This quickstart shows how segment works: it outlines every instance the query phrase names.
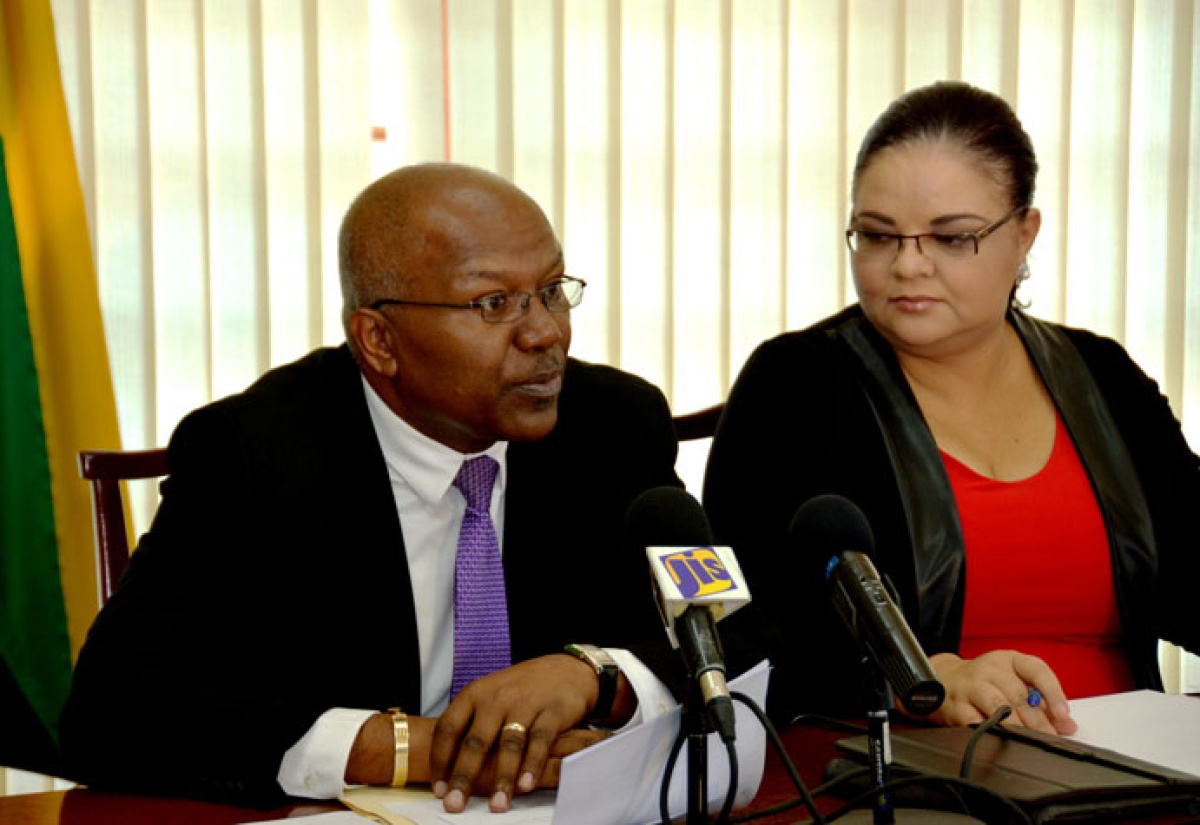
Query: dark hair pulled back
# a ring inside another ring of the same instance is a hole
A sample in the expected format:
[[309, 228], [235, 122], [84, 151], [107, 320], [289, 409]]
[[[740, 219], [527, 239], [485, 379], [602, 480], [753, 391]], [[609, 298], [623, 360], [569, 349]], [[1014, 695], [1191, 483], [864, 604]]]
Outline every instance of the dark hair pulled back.
[[943, 81], [909, 91], [894, 101], [877, 119], [865, 135], [858, 153], [853, 173], [853, 191], [857, 191], [859, 178], [874, 156], [883, 149], [911, 142], [945, 140], [956, 143], [1001, 173], [1001, 183], [1008, 188], [1013, 208], [1032, 205], [1038, 165], [1031, 141], [1012, 108], [998, 95], [958, 81]]

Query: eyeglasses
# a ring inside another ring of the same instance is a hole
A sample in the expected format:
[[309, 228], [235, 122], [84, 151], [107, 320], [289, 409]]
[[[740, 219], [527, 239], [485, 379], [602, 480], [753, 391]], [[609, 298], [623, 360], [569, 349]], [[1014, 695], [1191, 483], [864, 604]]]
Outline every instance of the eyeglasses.
[[586, 284], [584, 280], [568, 276], [564, 276], [540, 288], [533, 293], [523, 292], [500, 292], [492, 293], [470, 301], [458, 303], [446, 302], [432, 302], [396, 299], [381, 299], [369, 304], [370, 308], [376, 310], [389, 305], [478, 310], [483, 321], [494, 324], [513, 323], [525, 317], [535, 296], [539, 298], [548, 311], [558, 313], [566, 312], [580, 304]]
[[975, 232], [961, 233], [925, 233], [906, 235], [858, 229], [849, 229], [845, 232], [847, 244], [851, 252], [864, 258], [881, 258], [898, 254], [902, 249], [904, 240], [912, 239], [921, 254], [951, 259], [967, 258], [978, 254], [979, 242], [993, 233], [1017, 215], [1027, 210], [1029, 206], [1021, 206], [994, 222]]

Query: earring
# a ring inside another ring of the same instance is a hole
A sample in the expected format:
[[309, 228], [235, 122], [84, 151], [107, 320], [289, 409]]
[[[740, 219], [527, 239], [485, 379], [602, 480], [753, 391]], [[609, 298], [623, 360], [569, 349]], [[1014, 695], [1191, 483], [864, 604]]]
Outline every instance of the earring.
[[1017, 268], [1016, 274], [1015, 287], [1020, 285], [1030, 277], [1030, 269], [1027, 261], [1022, 261]]

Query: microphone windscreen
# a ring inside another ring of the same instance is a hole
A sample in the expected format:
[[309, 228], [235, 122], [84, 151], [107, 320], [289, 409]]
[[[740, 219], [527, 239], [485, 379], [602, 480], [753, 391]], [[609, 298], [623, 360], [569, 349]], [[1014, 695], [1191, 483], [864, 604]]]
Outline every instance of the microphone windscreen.
[[661, 486], [647, 490], [634, 499], [626, 513], [625, 520], [625, 535], [632, 545], [644, 548], [655, 546], [709, 546], [715, 543], [707, 517], [700, 503], [683, 488], [669, 486]]
[[842, 496], [828, 494], [815, 497], [807, 501], [796, 512], [788, 529], [788, 546], [823, 566], [832, 557], [844, 551], [856, 551], [870, 555], [874, 549], [873, 534], [866, 517], [858, 506]]

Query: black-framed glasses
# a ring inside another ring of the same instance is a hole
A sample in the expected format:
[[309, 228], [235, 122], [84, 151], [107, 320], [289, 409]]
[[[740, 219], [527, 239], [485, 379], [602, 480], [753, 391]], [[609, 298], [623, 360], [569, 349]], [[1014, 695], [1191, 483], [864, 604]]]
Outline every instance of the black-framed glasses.
[[1031, 207], [1021, 206], [994, 222], [975, 232], [955, 233], [924, 233], [908, 235], [850, 228], [845, 233], [847, 244], [851, 252], [865, 258], [880, 258], [899, 254], [905, 240], [912, 239], [921, 254], [951, 259], [967, 258], [978, 254], [979, 242], [993, 233], [1013, 218]]
[[371, 309], [377, 310], [389, 305], [478, 310], [483, 321], [496, 324], [516, 322], [525, 317], [534, 298], [538, 298], [548, 311], [558, 313], [566, 312], [580, 304], [586, 284], [584, 280], [569, 276], [563, 276], [531, 293], [525, 292], [499, 292], [488, 294], [467, 302], [439, 302], [396, 299], [379, 299], [369, 305]]

